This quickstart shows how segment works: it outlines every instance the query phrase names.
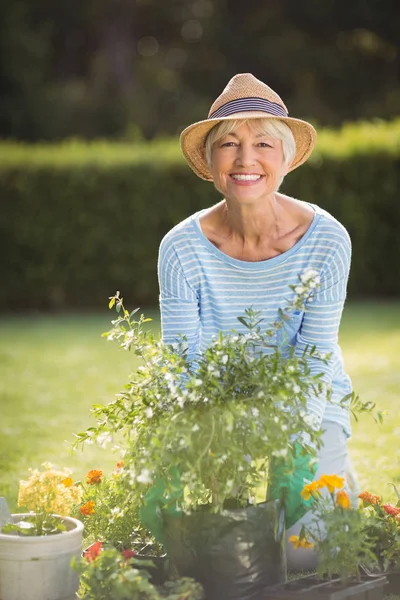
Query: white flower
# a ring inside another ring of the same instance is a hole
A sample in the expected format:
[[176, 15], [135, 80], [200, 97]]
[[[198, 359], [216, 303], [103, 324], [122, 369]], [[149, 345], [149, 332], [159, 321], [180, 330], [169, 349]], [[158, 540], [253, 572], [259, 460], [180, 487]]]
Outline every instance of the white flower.
[[291, 364], [288, 368], [288, 372], [293, 373], [295, 371], [295, 367], [292, 365]]
[[284, 458], [287, 456], [288, 452], [288, 450], [286, 449], [282, 449], [280, 450], [274, 451], [273, 450], [272, 455], [277, 458], [281, 457]]
[[320, 281], [320, 277], [319, 272], [314, 269], [309, 268], [311, 269], [306, 269], [300, 276], [302, 283], [307, 283], [311, 281], [311, 280], [318, 284]]
[[110, 442], [112, 441], [112, 437], [111, 434], [104, 432], [97, 436], [97, 440], [96, 440], [99, 447], [105, 449]]
[[228, 360], [228, 355], [225, 354], [222, 358], [221, 361], [225, 366]]
[[296, 394], [300, 392], [301, 390], [300, 386], [296, 384], [296, 385], [293, 386], [293, 392]]
[[257, 397], [258, 399], [262, 399], [264, 397], [264, 393], [262, 390], [257, 393]]
[[202, 381], [201, 379], [195, 379], [194, 381], [194, 385], [197, 386], [201, 386], [203, 382]]
[[145, 412], [147, 418], [152, 418], [153, 414], [153, 409], [150, 407], [148, 407]]
[[306, 290], [307, 289], [303, 286], [296, 286], [294, 289], [295, 293], [299, 295], [302, 295]]
[[259, 411], [256, 407], [252, 407], [251, 410], [251, 414], [252, 412], [253, 417], [258, 417], [259, 415]]
[[137, 482], [145, 484], [150, 484], [152, 483], [152, 479], [151, 474], [149, 469], [145, 468], [146, 469], [142, 469], [141, 473], [136, 477]]
[[200, 425], [196, 424], [192, 427], [192, 432], [197, 432], [199, 430], [199, 426]]

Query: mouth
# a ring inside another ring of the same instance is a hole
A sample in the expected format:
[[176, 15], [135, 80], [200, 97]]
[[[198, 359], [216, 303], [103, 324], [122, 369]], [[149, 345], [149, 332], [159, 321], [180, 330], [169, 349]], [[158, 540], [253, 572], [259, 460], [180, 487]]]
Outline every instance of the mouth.
[[251, 174], [233, 173], [229, 175], [235, 182], [242, 183], [255, 183], [259, 181], [263, 178], [263, 175], [257, 174]]

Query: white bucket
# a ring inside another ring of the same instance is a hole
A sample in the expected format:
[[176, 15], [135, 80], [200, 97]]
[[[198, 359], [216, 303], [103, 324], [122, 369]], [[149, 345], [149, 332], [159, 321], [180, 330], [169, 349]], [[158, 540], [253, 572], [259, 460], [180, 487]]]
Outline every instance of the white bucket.
[[[76, 594], [79, 584], [79, 574], [71, 568], [71, 561], [73, 556], [80, 558], [82, 550], [82, 542], [83, 524], [78, 520], [68, 517], [63, 517], [62, 521], [67, 526], [67, 531], [57, 534], [46, 536], [21, 536], [4, 534], [0, 533], [0, 600], [76, 600]], [[13, 514], [14, 522], [18, 522], [29, 514]]]

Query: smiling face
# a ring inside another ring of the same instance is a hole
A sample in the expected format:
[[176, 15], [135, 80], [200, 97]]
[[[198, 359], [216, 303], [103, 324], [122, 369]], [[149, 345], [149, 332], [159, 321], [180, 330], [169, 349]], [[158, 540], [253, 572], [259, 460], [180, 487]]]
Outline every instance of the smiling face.
[[241, 202], [250, 203], [269, 196], [276, 192], [288, 168], [285, 163], [281, 140], [266, 134], [254, 127], [250, 127], [247, 123], [243, 123], [230, 133], [218, 139], [212, 147], [210, 170], [216, 188], [223, 194], [226, 199]]

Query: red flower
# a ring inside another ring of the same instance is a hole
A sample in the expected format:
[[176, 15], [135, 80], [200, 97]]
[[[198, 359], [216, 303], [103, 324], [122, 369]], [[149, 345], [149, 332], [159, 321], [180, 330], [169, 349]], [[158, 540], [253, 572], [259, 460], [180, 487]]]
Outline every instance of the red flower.
[[87, 561], [87, 562], [91, 562], [95, 560], [100, 553], [101, 553], [103, 545], [101, 541], [97, 541], [90, 546], [85, 550], [83, 554]]
[[126, 549], [121, 552], [122, 556], [126, 559], [124, 560], [128, 560], [133, 557], [136, 556], [137, 553], [134, 551], [130, 549]]
[[400, 512], [400, 507], [393, 506], [392, 504], [384, 504], [382, 506], [386, 513], [390, 515], [391, 516], [396, 517]]

